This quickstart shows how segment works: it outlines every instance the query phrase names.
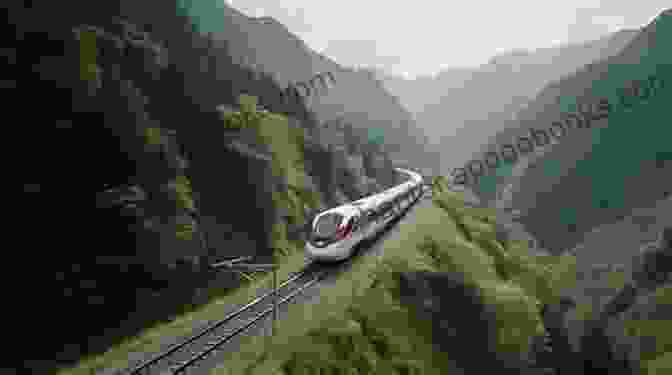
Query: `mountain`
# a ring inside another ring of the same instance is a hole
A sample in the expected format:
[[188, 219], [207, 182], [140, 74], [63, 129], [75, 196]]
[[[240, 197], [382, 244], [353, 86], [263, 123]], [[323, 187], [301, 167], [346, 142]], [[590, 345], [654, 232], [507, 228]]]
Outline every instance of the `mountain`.
[[453, 88], [460, 87], [469, 80], [476, 69], [470, 68], [451, 68], [443, 71], [433, 76], [419, 76], [414, 79], [408, 79], [398, 76], [381, 72], [379, 76], [384, 83], [385, 88], [389, 90], [392, 94], [398, 97], [402, 103], [411, 113], [415, 115], [423, 112], [425, 106], [435, 104]]
[[[496, 138], [511, 142], [513, 134], [521, 135], [531, 128], [546, 129], [555, 121], [571, 118], [562, 115], [584, 111], [601, 100], [609, 104], [608, 116], [585, 123], [564, 122], [570, 129], [554, 146], [545, 148], [516, 179], [508, 181], [515, 186], [510, 204], [523, 212], [523, 223], [547, 248], [557, 251], [571, 247], [591, 228], [617, 221], [635, 208], [648, 206], [670, 195], [672, 160], [668, 139], [672, 139], [669, 124], [670, 81], [672, 82], [672, 56], [668, 47], [672, 34], [672, 11], [666, 10], [647, 26], [643, 27], [620, 53], [585, 66], [573, 75], [547, 85], [525, 110], [520, 111], [518, 128]], [[641, 88], [632, 92], [633, 82], [637, 82]], [[589, 111], [582, 116], [592, 116]]]
[[[359, 117], [322, 119], [301, 100], [282, 102], [283, 86], [272, 75], [247, 64], [247, 53], [293, 80], [306, 80], [315, 72], [310, 65], [320, 57], [276, 23], [251, 19], [216, 1], [206, 13], [188, 14], [183, 1], [135, 2], [124, 0], [96, 4], [79, 0], [59, 2], [36, 0], [30, 8], [15, 6], [8, 7], [15, 43], [2, 51], [8, 59], [8, 116], [18, 119], [11, 137], [26, 151], [18, 153], [18, 178], [24, 185], [22, 212], [16, 216], [22, 249], [15, 265], [30, 268], [33, 275], [14, 301], [22, 307], [16, 321], [33, 320], [27, 334], [44, 336], [40, 348], [14, 356], [29, 373], [42, 374], [92, 353], [98, 353], [156, 323], [169, 320], [245, 283], [239, 273], [216, 271], [208, 265], [231, 257], [250, 256], [260, 263], [282, 258], [282, 253], [302, 251], [306, 226], [317, 212], [400, 183], [387, 148], [413, 146], [405, 128], [413, 124], [400, 106], [365, 73], [349, 71], [337, 79], [370, 96], [351, 111]], [[387, 145], [376, 144], [367, 138], [368, 115], [385, 131]], [[64, 302], [45, 319], [43, 298]], [[202, 28], [209, 23], [220, 27], [218, 39]], [[231, 122], [243, 114], [255, 120]], [[262, 53], [262, 49], [280, 46], [280, 51]]]
[[407, 80], [400, 78], [389, 78], [384, 81], [385, 87], [392, 93], [412, 112], [418, 124], [442, 148], [443, 174], [449, 174], [451, 169], [465, 163], [488, 141], [490, 136], [504, 128], [511, 126], [514, 113], [525, 106], [546, 84], [572, 73], [586, 64], [617, 53], [633, 38], [636, 32], [631, 30], [623, 30], [594, 41], [557, 47], [539, 49], [532, 51], [513, 51], [495, 56], [487, 63], [475, 68], [448, 69], [432, 77], [421, 77], [414, 80]]
[[384, 133], [384, 146], [393, 159], [407, 160], [417, 166], [438, 165], [438, 158], [424, 150], [428, 140], [421, 128], [417, 127], [411, 115], [394, 96], [389, 94], [374, 74], [368, 70], [345, 67], [313, 50], [283, 25], [271, 17], [249, 17], [226, 4], [206, 2], [192, 4], [189, 11], [195, 14], [215, 13], [210, 20], [199, 18], [203, 32], [209, 32], [216, 43], [226, 41], [233, 59], [258, 71], [270, 74], [283, 87], [295, 82], [308, 82], [315, 74], [323, 72], [333, 72], [336, 83], [326, 90], [319, 89], [303, 99], [319, 121], [326, 122], [340, 119], [358, 129], [381, 129]]

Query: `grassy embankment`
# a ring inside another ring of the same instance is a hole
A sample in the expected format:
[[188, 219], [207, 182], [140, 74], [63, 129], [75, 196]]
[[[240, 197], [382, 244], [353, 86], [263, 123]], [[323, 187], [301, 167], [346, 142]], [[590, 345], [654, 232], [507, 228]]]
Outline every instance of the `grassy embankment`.
[[530, 338], [543, 332], [539, 314], [540, 303], [552, 303], [558, 296], [558, 292], [576, 280], [574, 257], [530, 257], [525, 243], [514, 242], [501, 244], [494, 240], [494, 214], [491, 210], [465, 207], [459, 194], [445, 191], [434, 195], [434, 205], [417, 208], [407, 222], [385, 242], [383, 257], [359, 257], [347, 274], [342, 275], [335, 286], [322, 288], [318, 303], [292, 305], [273, 338], [263, 337], [246, 337], [238, 352], [229, 354], [223, 366], [214, 370], [212, 374], [294, 374], [330, 372], [346, 374], [394, 374], [398, 373], [441, 374], [450, 373], [449, 353], [435, 353], [430, 345], [432, 332], [429, 322], [418, 319], [398, 301], [396, 272], [413, 270], [449, 271], [462, 273], [482, 290], [487, 301], [495, 306], [498, 318], [497, 347], [502, 352], [520, 353], [529, 350]]
[[[434, 206], [418, 208], [406, 223], [384, 243], [384, 253], [381, 258], [360, 257], [346, 274], [341, 276], [336, 286], [322, 288], [319, 303], [291, 305], [274, 338], [252, 337], [246, 339], [238, 352], [229, 354], [225, 365], [212, 371], [213, 375], [243, 374], [247, 375], [264, 374], [437, 374], [456, 373], [450, 362], [450, 353], [435, 353], [430, 345], [432, 330], [428, 322], [418, 319], [398, 301], [396, 273], [413, 270], [460, 272], [475, 283], [483, 293], [487, 302], [494, 305], [498, 322], [496, 346], [500, 352], [523, 356], [530, 348], [530, 338], [543, 332], [539, 309], [542, 304], [554, 303], [562, 291], [576, 287], [576, 258], [570, 255], [554, 256], [530, 256], [526, 243], [513, 241], [502, 244], [494, 239], [494, 214], [491, 210], [465, 207], [459, 194], [445, 191], [434, 194]], [[657, 338], [657, 347], [641, 356], [641, 365], [646, 374], [657, 375], [670, 368], [669, 339], [659, 322], [630, 322], [625, 324], [628, 335], [653, 336]], [[620, 270], [609, 276], [613, 289], [621, 288], [626, 280]], [[661, 304], [669, 303], [670, 287], [657, 290], [657, 296]], [[441, 180], [434, 182], [435, 191], [441, 188]]]
[[[208, 303], [188, 309], [185, 313], [167, 322], [159, 322], [136, 335], [111, 348], [104, 353], [84, 358], [74, 367], [60, 370], [58, 375], [91, 375], [99, 370], [107, 368], [123, 368], [128, 366], [128, 359], [134, 352], [155, 352], [161, 350], [167, 339], [189, 335], [198, 327], [209, 321], [220, 319], [236, 305], [243, 305], [256, 297], [256, 292], [260, 287], [272, 285], [272, 274], [240, 274], [245, 279], [240, 287], [232, 290], [211, 290], [207, 291], [210, 298]], [[274, 192], [274, 200], [279, 208], [286, 206], [293, 221], [301, 223], [306, 219], [303, 214], [303, 204], [315, 208], [320, 199], [319, 193], [306, 188], [302, 156], [299, 150], [300, 132], [295, 129], [290, 129], [286, 117], [274, 114], [262, 115], [249, 108], [256, 108], [256, 100], [252, 97], [241, 97], [241, 112], [228, 114], [224, 121], [226, 127], [254, 126], [261, 141], [268, 146], [273, 156], [273, 164], [274, 172], [286, 177], [286, 181], [289, 186], [288, 190]], [[286, 224], [281, 221], [275, 223], [274, 231], [271, 235], [276, 252], [276, 260], [279, 264], [278, 275], [279, 280], [285, 280], [290, 273], [300, 270], [305, 263], [302, 251], [302, 242], [287, 240]], [[189, 181], [181, 175], [174, 184], [181, 203], [190, 208], [194, 205], [190, 192]], [[158, 129], [150, 129], [146, 132], [147, 144], [153, 144], [159, 142], [160, 135]], [[194, 233], [195, 228], [177, 228], [177, 235], [183, 237], [191, 237]]]

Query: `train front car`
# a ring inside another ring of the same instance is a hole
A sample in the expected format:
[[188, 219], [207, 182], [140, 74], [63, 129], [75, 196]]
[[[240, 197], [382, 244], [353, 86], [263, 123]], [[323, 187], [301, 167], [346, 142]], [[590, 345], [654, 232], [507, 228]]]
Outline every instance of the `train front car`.
[[398, 172], [406, 175], [410, 178], [403, 183], [379, 193], [339, 207], [328, 210], [318, 215], [312, 223], [311, 230], [305, 249], [306, 259], [313, 261], [324, 261], [328, 262], [344, 260], [352, 255], [356, 245], [363, 240], [373, 238], [391, 222], [409, 208], [422, 194], [421, 190], [422, 176], [412, 171], [396, 168]]
[[307, 241], [305, 249], [306, 258], [311, 261], [324, 261], [328, 262], [344, 260], [351, 255], [354, 247], [361, 239], [361, 232], [359, 226], [359, 211], [355, 206], [349, 205], [345, 205], [323, 212], [314, 219], [311, 232]]

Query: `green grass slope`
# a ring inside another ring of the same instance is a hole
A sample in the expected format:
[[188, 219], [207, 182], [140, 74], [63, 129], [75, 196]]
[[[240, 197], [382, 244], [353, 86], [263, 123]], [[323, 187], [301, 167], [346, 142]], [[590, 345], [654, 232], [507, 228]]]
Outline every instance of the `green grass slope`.
[[[273, 343], [249, 358], [247, 365], [237, 368], [231, 363], [215, 370], [213, 374], [241, 373], [252, 374], [273, 374], [335, 373], [344, 374], [449, 374], [461, 373], [449, 354], [436, 351], [432, 345], [432, 323], [420, 317], [399, 298], [399, 273], [410, 271], [448, 272], [461, 275], [470, 284], [478, 288], [487, 304], [492, 306], [497, 316], [494, 335], [496, 349], [503, 356], [524, 357], [530, 352], [533, 338], [545, 332], [540, 316], [540, 306], [556, 301], [561, 291], [575, 280], [573, 256], [531, 257], [525, 243], [516, 242], [502, 243], [495, 240], [495, 215], [491, 210], [465, 207], [463, 199], [458, 193], [436, 191], [433, 200], [434, 206], [417, 208], [416, 220], [401, 227], [397, 238], [386, 241], [384, 255], [379, 259], [365, 268], [356, 268], [338, 281], [345, 284], [358, 279], [358, 292], [337, 300], [342, 304], [337, 307], [330, 301], [332, 308], [327, 316], [303, 314], [301, 334], [280, 331]], [[325, 291], [320, 300], [331, 300], [330, 291]], [[291, 345], [279, 345], [290, 337]], [[460, 325], [459, 320], [448, 324]]]

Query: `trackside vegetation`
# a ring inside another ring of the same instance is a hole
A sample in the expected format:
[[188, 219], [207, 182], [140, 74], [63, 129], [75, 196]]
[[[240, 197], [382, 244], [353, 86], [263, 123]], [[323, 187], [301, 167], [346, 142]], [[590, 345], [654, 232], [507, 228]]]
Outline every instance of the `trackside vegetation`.
[[[401, 299], [400, 274], [416, 271], [457, 274], [479, 289], [484, 301], [496, 314], [492, 346], [501, 358], [514, 360], [529, 358], [533, 350], [534, 339], [546, 333], [541, 316], [542, 306], [560, 303], [560, 297], [577, 286], [577, 264], [574, 255], [532, 255], [525, 241], [498, 241], [495, 236], [496, 213], [489, 209], [468, 207], [462, 194], [449, 190], [441, 178], [434, 180], [433, 206], [418, 208], [413, 219], [401, 226], [396, 236], [386, 239], [382, 258], [363, 257], [338, 280], [338, 285], [320, 290], [320, 301], [316, 304], [291, 306], [275, 338], [251, 338], [219, 368], [213, 370], [212, 374], [287, 374], [459, 374], [471, 372], [461, 370], [450, 351], [439, 351], [430, 343], [437, 342], [436, 327]], [[670, 367], [670, 320], [644, 320], [631, 317], [624, 321], [625, 336], [641, 340], [655, 341], [655, 345], [643, 346], [638, 354], [639, 364], [643, 374], [665, 374]], [[652, 294], [659, 305], [669, 305], [670, 286], [663, 286]], [[617, 291], [624, 284], [622, 271], [616, 269], [609, 277], [611, 286]], [[589, 307], [580, 305], [576, 310], [583, 309], [584, 321], [594, 317]], [[460, 331], [460, 321], [448, 322], [447, 331]], [[465, 343], [474, 338], [466, 333], [460, 340]], [[449, 308], [460, 309], [449, 302]]]
[[279, 114], [257, 111], [258, 98], [250, 95], [240, 95], [239, 100], [240, 111], [225, 113], [223, 117], [224, 126], [228, 129], [239, 130], [245, 128], [251, 128], [256, 135], [258, 142], [268, 148], [271, 154], [273, 173], [282, 181], [273, 192], [273, 200], [276, 206], [284, 215], [274, 223], [271, 239], [276, 255], [285, 256], [302, 248], [300, 241], [290, 241], [287, 237], [288, 225], [306, 222], [307, 218], [305, 214], [306, 209], [313, 210], [317, 209], [322, 199], [320, 193], [307, 185], [308, 177], [306, 173], [304, 157], [301, 151], [301, 146], [305, 141], [302, 128], [291, 126], [287, 117]]
[[[362, 257], [346, 274], [341, 276], [335, 287], [321, 289], [319, 302], [306, 306], [296, 305], [291, 307], [274, 338], [251, 338], [221, 367], [213, 370], [213, 374], [362, 374], [435, 374], [460, 373], [451, 358], [451, 353], [437, 352], [432, 345], [432, 324], [417, 316], [414, 310], [400, 301], [399, 276], [401, 272], [422, 271], [458, 273], [480, 290], [485, 301], [494, 308], [497, 316], [495, 348], [505, 356], [524, 357], [531, 351], [532, 339], [545, 333], [540, 314], [541, 305], [555, 302], [563, 289], [571, 287], [576, 279], [574, 256], [530, 256], [526, 243], [514, 241], [502, 243], [495, 239], [495, 212], [488, 209], [467, 207], [461, 194], [443, 188], [434, 190], [433, 205], [417, 208], [409, 222], [400, 227], [397, 235], [384, 241], [384, 253], [380, 258]], [[434, 187], [444, 184], [439, 178]]]
[[[223, 114], [223, 126], [234, 131], [249, 128], [253, 129], [259, 143], [268, 148], [272, 156], [272, 166], [274, 173], [281, 182], [273, 192], [273, 200], [277, 208], [286, 213], [275, 221], [271, 235], [275, 259], [280, 265], [278, 276], [281, 280], [286, 279], [290, 273], [299, 270], [305, 263], [302, 252], [303, 244], [300, 240], [288, 238], [288, 220], [294, 223], [303, 223], [306, 219], [304, 208], [315, 209], [320, 205], [322, 198], [319, 193], [306, 185], [307, 178], [300, 146], [303, 142], [301, 129], [291, 127], [285, 116], [257, 111], [257, 97], [242, 94], [239, 98], [240, 111]], [[188, 336], [201, 323], [221, 319], [233, 306], [245, 304], [255, 297], [257, 288], [270, 286], [271, 275], [266, 273], [242, 273], [238, 273], [244, 281], [240, 288], [226, 291], [207, 291], [212, 297], [210, 301], [168, 321], [158, 323], [127, 339], [103, 353], [84, 358], [74, 367], [60, 369], [58, 375], [90, 375], [101, 369], [127, 367], [129, 358], [140, 352], [150, 353], [160, 351], [166, 338]], [[195, 210], [191, 184], [187, 176], [179, 175], [162, 186], [165, 193], [169, 194], [177, 207], [189, 211]], [[147, 127], [142, 134], [144, 143], [148, 148], [157, 147], [165, 142], [162, 128]], [[176, 220], [174, 233], [179, 239], [190, 240], [196, 235], [197, 229], [192, 222], [181, 223]]]

